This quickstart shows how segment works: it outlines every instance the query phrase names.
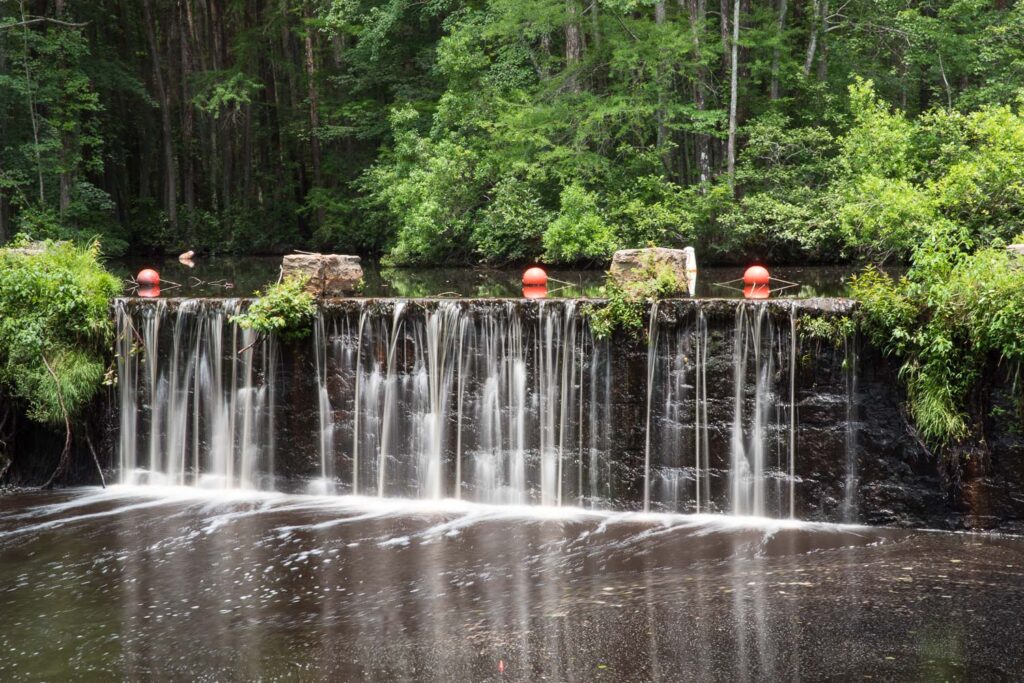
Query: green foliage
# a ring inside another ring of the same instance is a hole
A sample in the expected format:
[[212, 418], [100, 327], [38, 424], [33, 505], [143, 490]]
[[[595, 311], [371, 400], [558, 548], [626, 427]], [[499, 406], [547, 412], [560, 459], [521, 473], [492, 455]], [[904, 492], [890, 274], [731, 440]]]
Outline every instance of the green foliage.
[[208, 72], [202, 75], [204, 83], [200, 86], [197, 93], [193, 98], [193, 102], [199, 110], [209, 114], [215, 119], [219, 119], [223, 113], [239, 113], [243, 106], [252, 103], [253, 97], [263, 86], [257, 81], [239, 72], [222, 73], [216, 72]]
[[549, 222], [549, 214], [542, 205], [537, 193], [526, 182], [513, 177], [500, 180], [492, 189], [489, 204], [481, 213], [480, 219], [473, 231], [473, 242], [477, 251], [486, 262], [520, 262], [534, 259], [541, 252], [541, 242]]
[[556, 263], [590, 261], [600, 262], [609, 258], [616, 248], [617, 244], [613, 229], [604, 220], [599, 210], [596, 195], [585, 190], [578, 185], [571, 185], [562, 192], [560, 213], [544, 233], [543, 240], [546, 260]]
[[648, 259], [640, 268], [629, 274], [628, 278], [609, 278], [604, 290], [606, 300], [603, 305], [586, 305], [583, 312], [589, 319], [591, 331], [597, 339], [609, 338], [617, 329], [636, 336], [643, 330], [645, 322], [644, 315], [645, 308], [655, 301], [681, 295], [686, 289], [686, 284], [677, 277], [671, 266]]
[[850, 89], [854, 124], [842, 140], [843, 151], [838, 160], [840, 172], [835, 184], [839, 218], [845, 241], [856, 251], [879, 258], [909, 258], [920, 242], [940, 233], [961, 232], [967, 240], [979, 244], [1012, 237], [1024, 227], [1024, 118], [1009, 106], [987, 106], [971, 114], [936, 109], [914, 121], [909, 121], [899, 112], [893, 112], [876, 96], [872, 82], [857, 81]]
[[976, 406], [971, 406], [971, 396], [992, 362], [1020, 363], [1024, 358], [1024, 301], [1020, 295], [1024, 282], [1024, 265], [1019, 257], [1013, 256], [999, 244], [970, 253], [944, 235], [923, 244], [908, 275], [897, 280], [876, 270], [867, 270], [853, 281], [855, 296], [861, 301], [860, 324], [874, 344], [903, 361], [900, 375], [906, 384], [911, 412], [924, 438], [939, 447], [969, 436], [980, 418]]
[[556, 0], [282, 0], [269, 12], [232, 1], [184, 20], [175, 2], [0, 3], [0, 244], [14, 233], [86, 243], [99, 234], [107, 251], [281, 252], [297, 247], [385, 256], [391, 264], [511, 263], [542, 258], [551, 263], [600, 264], [618, 247], [698, 245], [704, 264], [766, 259], [776, 263], [860, 259], [906, 261], [933, 227], [962, 232], [977, 246], [1024, 231], [1024, 123], [1024, 6], [978, 0], [851, 3], [821, 19], [812, 8], [746, 2], [741, 9], [735, 178], [728, 177], [730, 49], [716, 11], [697, 17], [698, 4], [607, 0], [579, 4]]
[[105, 369], [104, 357], [113, 333], [108, 302], [121, 291], [120, 282], [100, 265], [98, 242], [82, 248], [69, 243], [46, 242], [34, 246], [23, 240], [14, 248], [0, 250], [0, 384], [13, 396], [26, 402], [30, 418], [43, 422], [55, 422], [63, 419], [62, 401], [70, 419], [79, 415], [101, 384]]
[[804, 339], [822, 342], [838, 347], [856, 331], [856, 324], [852, 318], [844, 315], [836, 316], [805, 316], [799, 317], [798, 326], [800, 335]]
[[267, 287], [265, 293], [257, 293], [259, 298], [251, 304], [245, 313], [232, 317], [232, 321], [244, 329], [250, 329], [262, 336], [274, 335], [284, 341], [294, 341], [306, 337], [311, 332], [310, 324], [316, 313], [315, 297], [304, 289], [308, 281], [305, 277], [294, 275]]

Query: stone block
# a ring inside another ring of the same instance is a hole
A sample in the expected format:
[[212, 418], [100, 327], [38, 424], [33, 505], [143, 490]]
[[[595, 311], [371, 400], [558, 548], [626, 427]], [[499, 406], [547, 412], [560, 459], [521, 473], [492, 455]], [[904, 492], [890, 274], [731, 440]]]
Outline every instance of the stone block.
[[296, 274], [308, 276], [307, 291], [319, 297], [343, 296], [358, 291], [362, 284], [363, 274], [360, 257], [348, 255], [324, 254], [303, 254], [288, 254], [283, 258], [282, 271], [285, 277]]
[[[676, 249], [657, 247], [650, 248], [619, 250], [614, 253], [609, 274], [611, 278], [621, 283], [635, 281], [644, 277], [643, 273], [650, 266], [668, 266], [675, 274], [679, 282], [686, 283], [696, 275], [696, 265], [692, 248], [682, 249]], [[688, 263], [691, 267], [691, 272], [687, 272]]]

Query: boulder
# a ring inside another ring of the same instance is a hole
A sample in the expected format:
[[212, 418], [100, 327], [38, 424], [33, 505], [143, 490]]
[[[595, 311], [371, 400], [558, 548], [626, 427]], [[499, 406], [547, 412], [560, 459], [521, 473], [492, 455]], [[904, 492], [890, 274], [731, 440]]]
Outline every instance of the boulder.
[[283, 258], [282, 273], [285, 277], [296, 274], [308, 277], [307, 291], [319, 297], [341, 296], [354, 293], [362, 287], [363, 273], [360, 257], [348, 255], [324, 254], [309, 254], [303, 253], [287, 255]]
[[611, 278], [621, 283], [630, 282], [646, 277], [645, 272], [649, 267], [668, 266], [675, 274], [680, 282], [688, 282], [687, 263], [687, 250], [656, 247], [648, 248], [620, 250], [614, 253], [609, 274]]
[[1024, 256], [1024, 244], [1012, 244], [1007, 246], [1007, 250], [1014, 254], [1018, 256]]

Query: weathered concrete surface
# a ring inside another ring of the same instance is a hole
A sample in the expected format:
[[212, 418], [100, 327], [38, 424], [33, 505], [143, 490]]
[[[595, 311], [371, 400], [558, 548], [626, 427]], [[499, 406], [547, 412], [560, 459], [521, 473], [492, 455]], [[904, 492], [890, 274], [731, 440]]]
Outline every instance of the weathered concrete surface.
[[348, 255], [324, 254], [291, 254], [284, 257], [282, 265], [282, 272], [285, 277], [292, 275], [303, 275], [308, 278], [307, 291], [319, 297], [340, 296], [357, 292], [362, 285], [363, 275], [360, 257]]
[[643, 273], [647, 268], [654, 266], [670, 268], [680, 282], [685, 282], [687, 277], [686, 268], [687, 264], [686, 251], [682, 249], [674, 249], [658, 247], [621, 250], [614, 253], [609, 273], [610, 277], [620, 282], [629, 282], [642, 277], [649, 277]]

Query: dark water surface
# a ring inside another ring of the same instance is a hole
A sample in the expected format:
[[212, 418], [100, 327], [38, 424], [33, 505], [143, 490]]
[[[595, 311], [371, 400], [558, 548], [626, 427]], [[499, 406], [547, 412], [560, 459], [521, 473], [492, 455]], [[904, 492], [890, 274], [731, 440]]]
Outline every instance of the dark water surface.
[[[133, 258], [111, 263], [110, 267], [122, 278], [129, 278], [143, 268], [152, 267], [159, 271], [163, 280], [162, 295], [178, 297], [236, 297], [250, 296], [278, 278], [281, 256], [262, 257], [197, 257], [191, 269], [173, 259], [157, 259]], [[382, 268], [371, 262], [364, 262], [365, 286], [362, 295], [370, 297], [436, 297], [501, 298], [522, 296], [522, 269], [446, 268], [396, 269]], [[846, 296], [849, 292], [849, 277], [857, 271], [853, 267], [814, 266], [772, 268], [772, 276], [800, 285], [776, 291], [775, 296]], [[551, 270], [548, 292], [551, 297], [601, 297], [605, 274], [600, 270]], [[743, 269], [738, 267], [714, 267], [700, 270], [696, 295], [702, 297], [742, 297], [742, 292], [715, 285], [742, 277]]]
[[495, 680], [884, 680], [1003, 680], [1024, 672], [1024, 540], [1008, 537], [833, 526], [719, 517], [603, 515], [578, 511], [296, 496], [113, 488], [9, 495], [0, 499], [0, 680]]

